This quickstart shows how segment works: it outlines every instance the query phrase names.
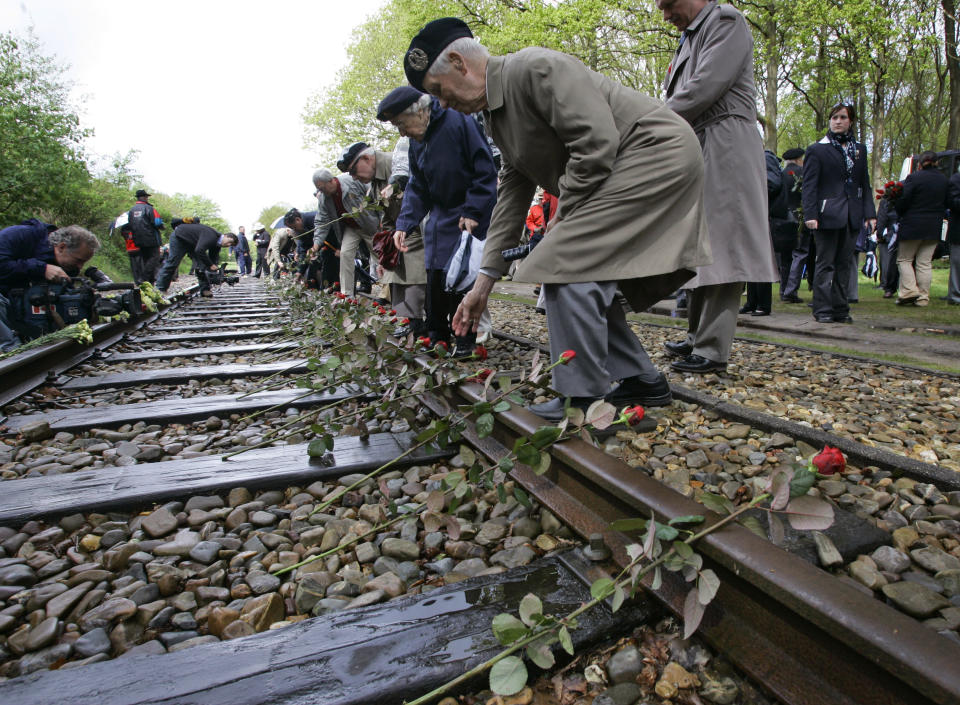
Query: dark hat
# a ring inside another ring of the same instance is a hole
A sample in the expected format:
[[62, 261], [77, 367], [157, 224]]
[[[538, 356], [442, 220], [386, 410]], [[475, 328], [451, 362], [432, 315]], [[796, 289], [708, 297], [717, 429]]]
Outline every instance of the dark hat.
[[369, 148], [369, 145], [364, 142], [357, 142], [344, 149], [340, 159], [337, 163], [337, 168], [342, 172], [349, 172], [360, 153]]
[[402, 112], [419, 99], [424, 94], [411, 86], [403, 86], [394, 89], [379, 103], [378, 108], [377, 119], [381, 121], [387, 121], [392, 119]]
[[151, 196], [151, 194], [147, 192], [147, 191], [143, 189], [140, 189], [136, 191], [135, 197], [139, 199], [140, 198], [146, 198]]
[[799, 148], [791, 148], [784, 152], [782, 156], [783, 160], [791, 160], [800, 158], [804, 156], [804, 150]]
[[404, 57], [404, 70], [410, 84], [418, 90], [423, 91], [423, 80], [429, 68], [448, 45], [456, 39], [474, 36], [468, 27], [460, 18], [446, 17], [432, 21], [425, 25], [413, 39]]

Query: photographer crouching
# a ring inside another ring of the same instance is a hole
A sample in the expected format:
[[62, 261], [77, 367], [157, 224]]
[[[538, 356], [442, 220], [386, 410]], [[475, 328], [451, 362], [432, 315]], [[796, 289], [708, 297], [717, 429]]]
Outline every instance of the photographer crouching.
[[80, 226], [72, 225], [58, 229], [54, 226], [35, 219], [29, 219], [20, 224], [0, 230], [0, 351], [9, 351], [21, 344], [20, 337], [13, 329], [13, 319], [9, 296], [12, 290], [27, 288], [33, 282], [67, 280], [78, 273], [85, 263], [90, 260], [101, 245], [96, 236]]
[[157, 289], [166, 293], [172, 278], [184, 256], [189, 255], [196, 265], [196, 274], [202, 297], [212, 297], [211, 284], [208, 273], [220, 271], [218, 264], [221, 246], [234, 247], [238, 241], [237, 237], [231, 233], [221, 235], [211, 227], [198, 223], [187, 223], [175, 217], [170, 224], [175, 228], [171, 235], [169, 253], [157, 277]]

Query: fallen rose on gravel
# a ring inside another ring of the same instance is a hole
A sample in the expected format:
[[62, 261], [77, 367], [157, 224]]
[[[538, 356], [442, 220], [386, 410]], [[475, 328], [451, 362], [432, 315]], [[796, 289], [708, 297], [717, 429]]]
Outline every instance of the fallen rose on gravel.
[[630, 426], [638, 425], [644, 417], [645, 413], [645, 409], [642, 406], [639, 405], [625, 408], [621, 413], [620, 420]]
[[826, 475], [830, 475], [842, 472], [845, 468], [845, 459], [842, 453], [839, 449], [825, 445], [823, 450], [812, 459], [812, 463], [820, 474]]
[[472, 356], [476, 359], [483, 361], [488, 358], [488, 352], [483, 345], [477, 345]]
[[576, 352], [572, 350], [568, 350], [561, 353], [560, 358], [560, 362], [564, 364], [568, 363], [568, 362], [576, 357]]
[[492, 370], [488, 368], [482, 368], [473, 375], [465, 379], [464, 381], [469, 382], [483, 383], [492, 374]]

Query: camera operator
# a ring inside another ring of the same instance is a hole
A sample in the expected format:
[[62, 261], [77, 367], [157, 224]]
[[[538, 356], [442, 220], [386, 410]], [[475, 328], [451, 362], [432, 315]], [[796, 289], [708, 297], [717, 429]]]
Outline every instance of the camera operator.
[[174, 228], [170, 241], [170, 249], [169, 254], [157, 277], [157, 289], [165, 292], [168, 288], [172, 277], [184, 256], [188, 254], [196, 266], [196, 274], [202, 297], [213, 297], [206, 271], [218, 271], [218, 264], [221, 246], [236, 246], [238, 237], [229, 233], [221, 236], [217, 231], [206, 225], [195, 223], [187, 223], [175, 218], [171, 222]]
[[83, 265], [91, 259], [100, 246], [96, 236], [79, 226], [73, 225], [58, 229], [54, 226], [35, 219], [29, 219], [20, 224], [0, 230], [0, 351], [7, 351], [20, 345], [20, 340], [10, 327], [12, 320], [8, 296], [12, 289], [28, 287], [32, 282], [48, 281], [55, 282], [78, 274]]

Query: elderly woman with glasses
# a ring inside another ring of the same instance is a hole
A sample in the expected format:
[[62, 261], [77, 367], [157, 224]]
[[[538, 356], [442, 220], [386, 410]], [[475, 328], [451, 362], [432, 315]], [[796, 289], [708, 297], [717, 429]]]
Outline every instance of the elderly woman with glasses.
[[[395, 243], [402, 252], [406, 250], [406, 234], [429, 216], [422, 229], [425, 251], [427, 278], [426, 316], [431, 345], [448, 341], [452, 335], [451, 320], [463, 295], [445, 291], [446, 268], [459, 243], [461, 231], [465, 230], [482, 240], [485, 236], [496, 199], [497, 174], [489, 145], [478, 123], [469, 116], [441, 106], [439, 100], [406, 85], [396, 89], [386, 96], [378, 107], [378, 119], [394, 124], [402, 136], [410, 137], [409, 158], [410, 177], [396, 226]], [[453, 354], [458, 357], [471, 356], [475, 343], [475, 332], [457, 338]]]

